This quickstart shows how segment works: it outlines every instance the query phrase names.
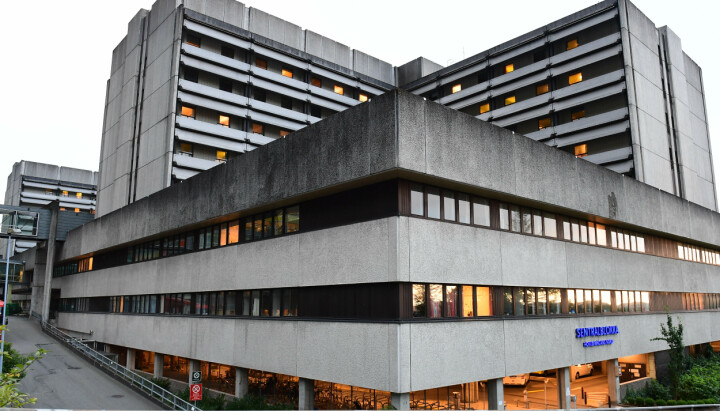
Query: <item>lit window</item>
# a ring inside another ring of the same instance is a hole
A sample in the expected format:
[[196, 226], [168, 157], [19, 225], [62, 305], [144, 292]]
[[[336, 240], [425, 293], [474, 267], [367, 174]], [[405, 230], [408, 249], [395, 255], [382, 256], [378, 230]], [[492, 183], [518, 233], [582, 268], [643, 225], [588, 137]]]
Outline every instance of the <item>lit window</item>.
[[282, 75], [286, 77], [293, 78], [293, 72], [290, 70], [286, 69], [282, 69], [281, 72]]
[[344, 91], [343, 87], [336, 85], [334, 85], [334, 92], [341, 95], [344, 95]]
[[47, 189], [45, 190], [46, 194], [47, 195], [51, 195], [53, 194], [53, 190], [51, 189]]
[[571, 85], [582, 81], [583, 80], [582, 76], [582, 73], [576, 73], [569, 76], [569, 84]]
[[513, 71], [514, 71], [514, 64], [507, 64], [504, 69], [504, 73], [509, 73]]
[[64, 207], [60, 207], [60, 211], [66, 211], [66, 208]]
[[69, 195], [68, 191], [63, 190], [62, 192], [62, 196], [64, 197], [68, 197]]
[[451, 91], [453, 92], [451, 93], [456, 93], [462, 90], [462, 88], [461, 84], [457, 84], [453, 86]]
[[536, 95], [541, 95], [549, 92], [549, 85], [546, 83], [544, 84], [537, 86], [536, 91]]
[[264, 134], [264, 127], [262, 124], [254, 123], [252, 125], [252, 132], [256, 134]]
[[290, 134], [290, 131], [285, 130], [281, 130], [280, 132], [280, 136], [283, 137], [284, 137]]
[[583, 157], [587, 156], [587, 144], [583, 144], [575, 146], [574, 150], [576, 158], [577, 157]]
[[181, 154], [192, 156], [193, 154], [193, 147], [191, 143], [187, 143], [183, 142], [184, 143], [180, 143], [180, 150]]
[[79, 208], [75, 208], [74, 211], [75, 213], [79, 213], [80, 211], [80, 209]]
[[486, 113], [486, 112], [490, 111], [490, 105], [489, 103], [485, 103], [480, 105], [480, 111], [479, 109], [480, 114]]
[[318, 78], [314, 77], [312, 77], [311, 80], [311, 85], [318, 87], [322, 87], [322, 80]]
[[551, 119], [549, 118], [542, 118], [544, 119], [540, 119], [538, 123], [538, 129], [540, 130], [551, 126]]
[[585, 110], [583, 109], [582, 109], [572, 112], [571, 113], [571, 120], [574, 121], [579, 119], [585, 117]]
[[196, 47], [200, 47], [201, 41], [199, 37], [189, 34], [187, 34], [186, 37], [186, 44], [191, 45]]
[[267, 69], [267, 61], [263, 59], [257, 58], [255, 60], [255, 66], [256, 66], [263, 69]]
[[506, 98], [505, 99], [505, 106], [513, 104], [517, 101], [516, 100], [515, 96], [511, 96]]
[[219, 115], [219, 119], [218, 124], [225, 127], [229, 127], [230, 125], [230, 117], [228, 116], [223, 115]]
[[181, 115], [184, 116], [194, 118], [195, 116], [195, 109], [190, 107], [184, 106], [182, 106], [181, 109]]
[[570, 50], [575, 48], [578, 47], [578, 40], [576, 39], [572, 39], [567, 42], [567, 45], [566, 50]]
[[364, 102], [368, 101], [368, 96], [364, 94], [359, 94], [359, 100], [360, 102]]
[[218, 150], [216, 152], [216, 161], [220, 163], [222, 163], [226, 162], [227, 151]]
[[80, 192], [76, 193], [76, 198], [78, 199], [82, 199], [82, 193], [78, 193]]

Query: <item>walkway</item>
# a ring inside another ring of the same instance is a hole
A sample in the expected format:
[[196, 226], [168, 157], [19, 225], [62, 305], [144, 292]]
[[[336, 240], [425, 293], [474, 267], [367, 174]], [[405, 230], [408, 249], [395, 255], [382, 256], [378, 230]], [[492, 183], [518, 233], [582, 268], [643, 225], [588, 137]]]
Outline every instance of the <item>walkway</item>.
[[126, 409], [130, 410], [147, 409], [161, 409], [158, 405], [93, 366], [56, 340], [41, 331], [39, 322], [36, 320], [14, 316], [9, 318], [7, 338], [12, 344], [14, 349], [23, 354], [34, 352], [40, 347], [50, 351], [43, 358], [35, 362], [29, 369], [26, 376], [19, 385], [19, 390], [37, 399], [34, 408], [77, 409]]

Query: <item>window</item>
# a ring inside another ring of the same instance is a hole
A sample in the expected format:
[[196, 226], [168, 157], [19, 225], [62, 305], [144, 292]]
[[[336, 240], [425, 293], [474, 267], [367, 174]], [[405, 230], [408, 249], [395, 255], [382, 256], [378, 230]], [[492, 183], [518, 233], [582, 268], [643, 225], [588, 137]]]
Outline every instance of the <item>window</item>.
[[543, 129], [551, 126], [551, 119], [549, 118], [543, 118], [538, 121], [538, 129], [541, 130]]
[[181, 142], [180, 145], [180, 153], [184, 155], [193, 156], [193, 146], [191, 143]]
[[344, 88], [340, 86], [336, 85], [334, 85], [334, 92], [341, 95], [344, 95]]
[[419, 184], [412, 184], [410, 190], [411, 188], [411, 194], [410, 198], [411, 206], [411, 214], [415, 215], [424, 216], [424, 207], [423, 186]]
[[499, 208], [499, 221], [500, 229], [507, 230], [509, 230], [509, 220], [508, 205], [504, 203], [500, 203]]
[[505, 102], [505, 106], [513, 104], [516, 102], [516, 98], [515, 96], [511, 96], [506, 98], [505, 97], [504, 104]]
[[293, 72], [289, 69], [284, 68], [281, 70], [281, 74], [286, 77], [291, 78], [293, 78]]
[[79, 208], [75, 208], [74, 211], [75, 213], [79, 213], [80, 211], [80, 209]]
[[462, 88], [461, 84], [457, 84], [453, 86], [452, 87], [451, 91], [453, 94], [458, 92], [462, 90]]
[[548, 313], [552, 315], [555, 314], [561, 314], [561, 289], [548, 289], [548, 295], [549, 311]]
[[503, 314], [506, 316], [513, 316], [513, 300], [512, 287], [503, 287]]
[[549, 85], [550, 84], [546, 83], [536, 87], [536, 95], [541, 95], [549, 92]]
[[574, 151], [576, 157], [586, 157], [587, 155], [587, 144], [583, 144], [575, 146]]
[[443, 290], [443, 286], [440, 284], [430, 284], [429, 287], [430, 294], [429, 303], [430, 301], [428, 317], [432, 318], [438, 318], [442, 316]]
[[550, 237], [557, 238], [557, 225], [555, 215], [550, 213], [543, 213], [544, 225], [544, 236]]
[[186, 117], [195, 118], [195, 109], [191, 107], [185, 106], [181, 106], [181, 115]]
[[455, 206], [455, 202], [454, 193], [450, 192], [443, 192], [443, 219], [446, 220], [455, 221], [456, 219]]
[[583, 109], [578, 109], [576, 110], [571, 112], [571, 121], [574, 121], [585, 117], [585, 110]]
[[219, 163], [225, 163], [226, 161], [227, 154], [226, 151], [218, 150], [216, 152], [216, 161]]
[[264, 90], [260, 89], [254, 89], [253, 94], [253, 98], [258, 101], [263, 102], [267, 101], [266, 100], [266, 93]]
[[234, 59], [235, 52], [234, 48], [226, 46], [222, 46], [221, 49], [221, 55], [229, 58]]
[[292, 110], [293, 108], [293, 102], [292, 98], [284, 96], [282, 96], [281, 99], [281, 107], [285, 109]]
[[465, 194], [458, 194], [458, 220], [460, 223], [469, 224], [470, 222], [470, 207], [469, 196]]
[[364, 102], [368, 101], [368, 96], [364, 94], [360, 93], [358, 99], [360, 102]]
[[424, 284], [413, 284], [412, 288], [413, 296], [413, 317], [427, 317], [426, 304], [426, 292]]
[[82, 193], [77, 192], [76, 194], [76, 198], [78, 199], [82, 199]]
[[201, 41], [200, 37], [191, 34], [187, 34], [186, 37], [185, 43], [192, 46], [199, 47], [200, 47]]
[[576, 73], [569, 76], [569, 85], [571, 85], [582, 81], [583, 80], [582, 75], [582, 73]]
[[232, 88], [233, 88], [231, 80], [224, 78], [221, 77], [219, 80], [219, 89], [226, 92], [232, 92]]
[[310, 115], [314, 117], [321, 118], [322, 116], [322, 112], [321, 107], [315, 105], [311, 105], [310, 110]]
[[486, 113], [486, 112], [490, 111], [490, 104], [488, 103], [483, 103], [485, 104], [481, 104], [479, 110], [480, 114]]
[[566, 42], [566, 50], [570, 50], [575, 48], [578, 47], [578, 41], [577, 39], [573, 39]]
[[264, 136], [264, 127], [262, 124], [256, 123], [252, 123], [252, 132], [256, 134], [263, 134]]
[[315, 86], [316, 87], [322, 87], [322, 81], [321, 79], [316, 77], [312, 77], [311, 80], [311, 85]]
[[256, 58], [255, 61], [255, 66], [260, 68], [263, 69], [267, 69], [267, 61], [263, 59], [259, 58]]
[[473, 298], [473, 286], [462, 286], [462, 307], [461, 317], [474, 317]]
[[504, 73], [506, 74], [511, 72], [514, 71], [514, 64], [507, 64], [504, 68]]
[[440, 217], [440, 200], [439, 189], [430, 187], [427, 187], [427, 217], [439, 219]]
[[184, 67], [183, 71], [184, 73], [184, 79], [190, 82], [198, 83], [199, 74], [198, 71], [188, 67]]
[[457, 286], [451, 285], [447, 285], [445, 288], [445, 309], [444, 313], [445, 317], [457, 317], [457, 311], [458, 293]]
[[568, 306], [568, 311], [571, 315], [576, 313], [576, 311], [575, 290], [569, 289], [567, 290]]
[[475, 287], [476, 298], [477, 316], [489, 316], [493, 315], [491, 294], [489, 287], [481, 287], [477, 286], [479, 287]]
[[299, 206], [294, 206], [286, 209], [285, 224], [285, 232], [290, 233], [299, 231], [299, 223], [300, 213]]
[[225, 127], [230, 127], [230, 117], [225, 115], [220, 114], [219, 117], [218, 124]]
[[284, 137], [290, 134], [290, 131], [284, 130], [280, 130], [280, 137]]
[[483, 226], [490, 227], [490, 204], [488, 200], [475, 198], [473, 200], [473, 224]]

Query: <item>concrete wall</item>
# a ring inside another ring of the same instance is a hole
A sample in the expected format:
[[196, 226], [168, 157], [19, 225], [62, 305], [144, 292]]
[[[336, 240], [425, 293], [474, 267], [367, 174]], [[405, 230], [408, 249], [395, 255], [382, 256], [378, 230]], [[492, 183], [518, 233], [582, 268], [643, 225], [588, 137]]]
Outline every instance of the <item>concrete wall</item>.
[[20, 205], [20, 196], [23, 188], [22, 181], [22, 176], [37, 177], [44, 179], [65, 182], [69, 184], [76, 183], [87, 185], [98, 185], [98, 172], [93, 171], [55, 165], [22, 160], [22, 161], [14, 163], [12, 171], [8, 177], [5, 195], [5, 200], [3, 204], [10, 205]]
[[394, 91], [294, 133], [293, 137], [276, 141], [135, 203], [71, 232], [59, 258], [67, 259], [240, 211], [285, 202], [295, 202], [312, 193], [371, 176], [389, 173], [387, 178], [400, 172], [418, 179], [445, 183], [473, 192], [499, 195], [510, 200], [587, 218], [596, 218], [610, 224], [657, 231], [718, 246], [720, 242], [720, 215], [716, 213], [568, 154], [405, 92]]
[[400, 66], [396, 67], [397, 87], [402, 87], [407, 84], [436, 72], [444, 67], [443, 66], [423, 57], [419, 57], [411, 61]]

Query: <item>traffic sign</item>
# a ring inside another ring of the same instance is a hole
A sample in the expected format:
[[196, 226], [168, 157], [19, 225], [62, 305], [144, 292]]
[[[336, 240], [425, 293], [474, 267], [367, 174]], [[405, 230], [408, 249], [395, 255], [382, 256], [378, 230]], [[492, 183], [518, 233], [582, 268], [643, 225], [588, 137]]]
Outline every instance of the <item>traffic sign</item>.
[[200, 384], [192, 384], [190, 388], [190, 401], [201, 401], [202, 399], [202, 385]]
[[200, 383], [201, 381], [201, 371], [193, 371], [191, 375], [191, 382], [194, 383]]

